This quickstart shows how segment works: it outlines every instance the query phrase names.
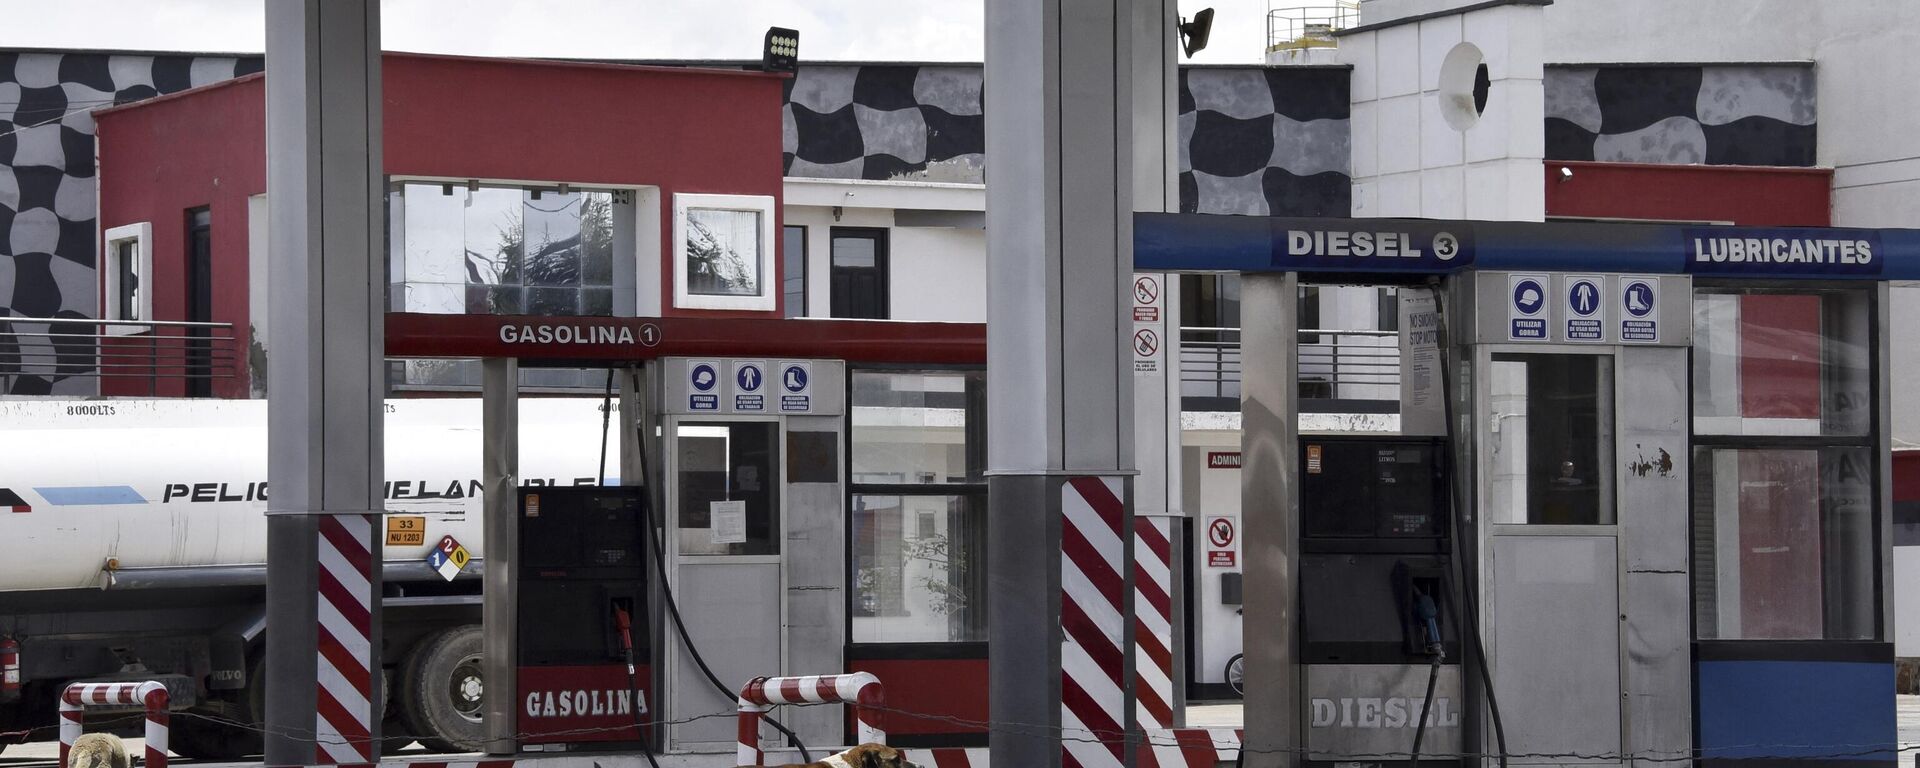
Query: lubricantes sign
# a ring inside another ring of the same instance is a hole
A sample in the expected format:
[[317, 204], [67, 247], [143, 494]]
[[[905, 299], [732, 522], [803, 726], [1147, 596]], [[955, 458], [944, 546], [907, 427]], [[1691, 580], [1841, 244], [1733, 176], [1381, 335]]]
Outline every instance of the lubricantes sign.
[[648, 682], [652, 673], [648, 665], [637, 665], [631, 681], [623, 664], [575, 666], [526, 666], [518, 667], [515, 709], [520, 743], [526, 744], [602, 742], [631, 742], [639, 740], [636, 722], [651, 723], [652, 713]]

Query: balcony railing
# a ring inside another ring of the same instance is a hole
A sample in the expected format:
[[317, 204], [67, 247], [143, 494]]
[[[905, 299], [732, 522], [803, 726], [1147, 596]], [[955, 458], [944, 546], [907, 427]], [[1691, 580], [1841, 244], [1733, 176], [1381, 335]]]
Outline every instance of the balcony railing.
[[[1317, 329], [1301, 329], [1299, 333], [1298, 355], [1300, 399], [1369, 404], [1365, 410], [1391, 410], [1387, 404], [1398, 404], [1400, 376], [1400, 356], [1397, 331]], [[1182, 327], [1179, 368], [1182, 398], [1197, 399], [1198, 404], [1222, 407], [1239, 400], [1242, 377], [1240, 329], [1219, 327]]]
[[95, 379], [100, 381], [100, 394], [140, 396], [213, 395], [217, 380], [236, 378], [245, 359], [230, 323], [171, 321], [113, 321], [79, 318], [40, 318], [0, 317], [0, 394], [36, 394], [51, 388], [53, 382], [71, 379]]
[[1337, 0], [1333, 5], [1280, 8], [1270, 8], [1267, 19], [1267, 52], [1312, 48], [1330, 48], [1335, 46], [1334, 32], [1358, 25], [1360, 14], [1357, 0]]

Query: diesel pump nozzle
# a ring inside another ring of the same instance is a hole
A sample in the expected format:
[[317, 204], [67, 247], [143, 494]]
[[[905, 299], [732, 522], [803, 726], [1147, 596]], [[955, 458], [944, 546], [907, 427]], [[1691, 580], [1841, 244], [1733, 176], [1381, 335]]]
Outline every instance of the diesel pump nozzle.
[[1436, 664], [1444, 659], [1444, 645], [1439, 625], [1439, 609], [1433, 597], [1425, 591], [1415, 587], [1414, 616], [1416, 623], [1422, 630], [1426, 654], [1434, 659]]

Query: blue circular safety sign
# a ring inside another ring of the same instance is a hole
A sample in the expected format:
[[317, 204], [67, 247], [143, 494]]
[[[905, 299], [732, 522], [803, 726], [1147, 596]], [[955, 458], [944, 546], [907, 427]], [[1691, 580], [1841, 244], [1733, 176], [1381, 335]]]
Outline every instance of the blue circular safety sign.
[[1591, 316], [1597, 312], [1600, 304], [1599, 289], [1594, 280], [1579, 279], [1571, 282], [1568, 289], [1568, 306], [1574, 314], [1582, 317]]
[[1544, 291], [1539, 281], [1530, 278], [1518, 281], [1514, 285], [1512, 298], [1514, 307], [1521, 313], [1527, 315], [1539, 314], [1544, 304]]
[[806, 368], [800, 365], [787, 365], [783, 372], [783, 385], [788, 392], [798, 393], [806, 391], [808, 383], [808, 374]]
[[694, 389], [703, 392], [711, 391], [717, 385], [717, 374], [712, 364], [702, 363], [694, 366], [690, 372], [690, 382]]
[[1653, 312], [1654, 306], [1654, 292], [1652, 286], [1644, 281], [1632, 281], [1627, 283], [1623, 292], [1624, 309], [1631, 315], [1635, 317], [1645, 317]]
[[758, 364], [747, 364], [739, 367], [736, 373], [736, 382], [740, 391], [745, 392], [757, 392], [764, 383], [764, 376]]

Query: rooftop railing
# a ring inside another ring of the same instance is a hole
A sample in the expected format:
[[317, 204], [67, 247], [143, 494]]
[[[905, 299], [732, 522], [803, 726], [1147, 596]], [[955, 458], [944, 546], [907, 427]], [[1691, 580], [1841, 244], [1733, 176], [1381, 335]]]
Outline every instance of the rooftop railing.
[[99, 379], [101, 394], [160, 396], [173, 395], [204, 396], [213, 394], [215, 380], [236, 378], [245, 358], [231, 323], [172, 321], [129, 321], [70, 318], [0, 317], [0, 394], [37, 394], [41, 388], [51, 389], [54, 382], [72, 379]]

